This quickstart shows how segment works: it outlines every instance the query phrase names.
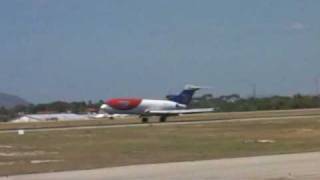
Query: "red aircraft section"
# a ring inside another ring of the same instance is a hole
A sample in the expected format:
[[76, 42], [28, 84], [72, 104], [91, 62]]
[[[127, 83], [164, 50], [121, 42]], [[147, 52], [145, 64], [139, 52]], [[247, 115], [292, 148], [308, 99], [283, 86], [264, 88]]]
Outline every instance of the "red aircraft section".
[[130, 110], [135, 108], [141, 104], [142, 100], [143, 99], [133, 98], [123, 98], [119, 99], [111, 99], [106, 101], [106, 104], [115, 109], [120, 110]]

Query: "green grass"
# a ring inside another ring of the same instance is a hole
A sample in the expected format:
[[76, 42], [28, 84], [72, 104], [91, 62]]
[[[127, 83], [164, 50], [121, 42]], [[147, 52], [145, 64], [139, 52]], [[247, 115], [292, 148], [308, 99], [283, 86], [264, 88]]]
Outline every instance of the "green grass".
[[[40, 132], [28, 133], [22, 136], [12, 133], [2, 133], [0, 136], [0, 153], [9, 152], [38, 152], [38, 154], [28, 154], [12, 156], [8, 157], [0, 156], [0, 175], [7, 175], [40, 172], [60, 171], [64, 170], [83, 169], [118, 166], [137, 164], [170, 162], [200, 160], [272, 154], [320, 151], [320, 119], [316, 118], [312, 118], [304, 119], [302, 116], [299, 120], [279, 120], [247, 122], [220, 122], [212, 124], [188, 125], [157, 126], [103, 129], [79, 130]], [[36, 164], [30, 164], [31, 160], [64, 160], [60, 162], [56, 162]], [[274, 140], [274, 143], [258, 143], [257, 140], [266, 139]], [[14, 162], [11, 165], [1, 164], [6, 162]], [[11, 146], [13, 148], [3, 148], [4, 145]]]

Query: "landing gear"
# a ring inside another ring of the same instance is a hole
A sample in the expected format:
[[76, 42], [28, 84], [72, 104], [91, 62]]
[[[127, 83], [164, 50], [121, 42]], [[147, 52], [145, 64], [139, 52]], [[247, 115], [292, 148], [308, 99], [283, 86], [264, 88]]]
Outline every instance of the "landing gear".
[[[148, 117], [141, 117], [142, 123], [148, 123], [149, 120]], [[167, 118], [167, 116], [160, 116], [160, 122], [166, 122]]]
[[148, 122], [148, 118], [147, 117], [143, 117], [142, 119], [142, 123], [147, 123]]
[[161, 116], [160, 118], [160, 122], [166, 122], [166, 118], [168, 117], [165, 116]]

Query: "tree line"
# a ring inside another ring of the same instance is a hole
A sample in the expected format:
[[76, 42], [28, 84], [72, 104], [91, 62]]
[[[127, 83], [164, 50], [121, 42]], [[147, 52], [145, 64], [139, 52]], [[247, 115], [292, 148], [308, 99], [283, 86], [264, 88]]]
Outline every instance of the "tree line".
[[194, 98], [191, 105], [193, 107], [212, 107], [216, 109], [216, 111], [221, 112], [244, 111], [270, 110], [287, 110], [292, 109], [315, 108], [320, 108], [320, 96], [306, 95], [297, 94], [293, 96], [275, 96], [254, 98], [254, 97], [243, 98], [236, 94], [228, 95], [226, 96], [214, 97], [210, 94], [207, 94], [200, 97]]

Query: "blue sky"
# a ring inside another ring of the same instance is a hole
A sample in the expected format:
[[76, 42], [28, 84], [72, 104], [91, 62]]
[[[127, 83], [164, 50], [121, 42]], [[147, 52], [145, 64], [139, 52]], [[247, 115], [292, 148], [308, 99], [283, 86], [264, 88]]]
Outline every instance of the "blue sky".
[[19, 95], [33, 102], [45, 102], [57, 100], [94, 100], [117, 96], [162, 97], [166, 94], [178, 91], [187, 83], [212, 86], [212, 90], [204, 91], [216, 95], [234, 93], [250, 95], [252, 84], [257, 84], [257, 95], [291, 95], [295, 93], [314, 93], [315, 89], [314, 79], [320, 76], [320, 0], [245, 0], [241, 1], [225, 0], [134, 0], [97, 0], [93, 1], [83, 0], [2, 0], [0, 4], [0, 91]]

